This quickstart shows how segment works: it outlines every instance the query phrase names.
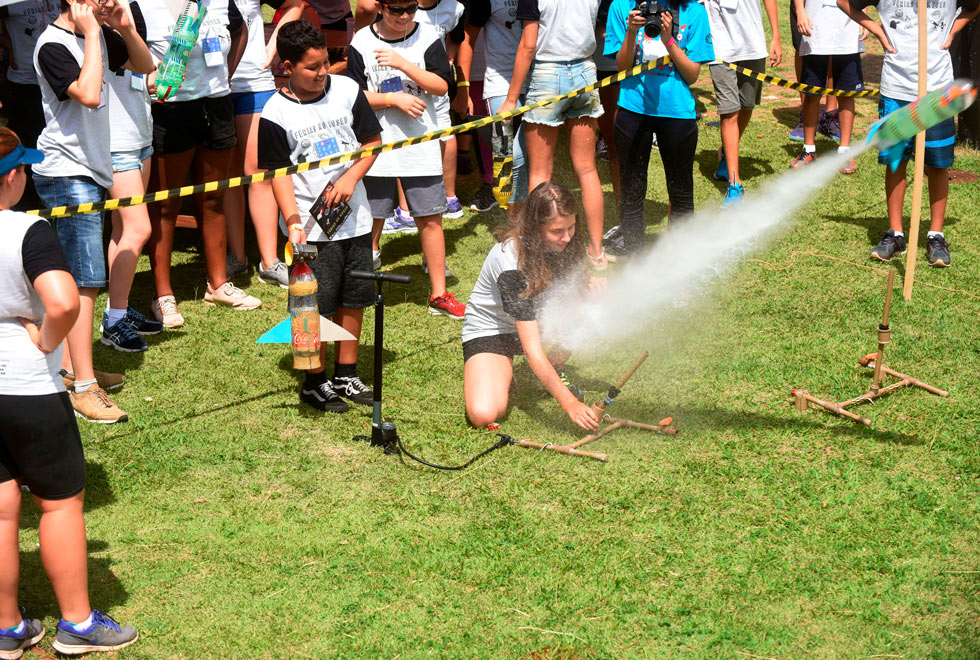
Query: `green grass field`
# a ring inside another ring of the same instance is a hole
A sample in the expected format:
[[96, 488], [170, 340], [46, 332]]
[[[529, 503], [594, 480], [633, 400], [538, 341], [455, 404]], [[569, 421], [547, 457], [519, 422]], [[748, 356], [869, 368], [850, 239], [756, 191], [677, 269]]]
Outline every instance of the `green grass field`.
[[[255, 345], [257, 336], [286, 316], [286, 293], [252, 280], [238, 282], [266, 302], [261, 310], [245, 313], [204, 307], [204, 266], [195, 232], [180, 232], [173, 279], [187, 328], [150, 338], [150, 351], [134, 357], [96, 346], [96, 367], [127, 374], [127, 386], [113, 397], [131, 415], [128, 424], [81, 426], [88, 464], [88, 523], [92, 603], [140, 629], [142, 639], [119, 658], [356, 657], [561, 658], [977, 658], [980, 654], [980, 554], [978, 550], [980, 355], [977, 326], [980, 292], [980, 193], [976, 183], [952, 185], [947, 220], [954, 267], [939, 271], [925, 266], [923, 225], [914, 297], [893, 304], [891, 365], [953, 392], [948, 399], [911, 389], [860, 410], [874, 421], [869, 429], [815, 410], [800, 413], [787, 403], [790, 386], [840, 401], [866, 391], [871, 377], [855, 360], [874, 349], [887, 269], [866, 257], [885, 225], [883, 169], [867, 151], [855, 176], [836, 178], [768, 249], [738, 266], [677, 336], [644, 335], [601, 356], [573, 356], [570, 372], [598, 398], [644, 348], [653, 353], [609, 412], [652, 422], [671, 414], [681, 433], [672, 438], [622, 430], [592, 446], [612, 457], [607, 464], [513, 447], [501, 450], [463, 473], [440, 473], [406, 463], [350, 439], [369, 430], [370, 409], [323, 416], [300, 404], [287, 345]], [[385, 411], [412, 450], [439, 462], [457, 463], [493, 443], [493, 435], [468, 428], [463, 412], [460, 324], [427, 315], [417, 236], [397, 236], [384, 243], [386, 268], [415, 277], [415, 284], [388, 288]], [[769, 86], [742, 143], [742, 170], [749, 195], [766, 179], [782, 174], [798, 147], [785, 139], [796, 118], [796, 93]], [[515, 401], [502, 429], [517, 438], [566, 444], [581, 435], [518, 359]], [[504, 214], [496, 212], [445, 222], [454, 289], [466, 300]], [[34, 504], [24, 504], [21, 601], [53, 631], [57, 606], [39, 562]], [[698, 206], [719, 205], [722, 187], [710, 178], [720, 140], [706, 69], [697, 88], [703, 110], [696, 177]], [[653, 156], [648, 197], [650, 241], [663, 231], [666, 199], [659, 159]], [[147, 311], [153, 284], [144, 258], [132, 302]], [[367, 313], [360, 362], [362, 375], [372, 374], [373, 316]], [[955, 169], [980, 171], [980, 155], [961, 149]], [[859, 101], [859, 135], [876, 115], [875, 102]], [[617, 223], [611, 186], [607, 185], [607, 227]], [[51, 656], [50, 635], [27, 659]], [[479, 183], [472, 177], [459, 183], [466, 199]], [[817, 150], [828, 154], [835, 145], [821, 138]], [[558, 180], [575, 185], [566, 168]]]

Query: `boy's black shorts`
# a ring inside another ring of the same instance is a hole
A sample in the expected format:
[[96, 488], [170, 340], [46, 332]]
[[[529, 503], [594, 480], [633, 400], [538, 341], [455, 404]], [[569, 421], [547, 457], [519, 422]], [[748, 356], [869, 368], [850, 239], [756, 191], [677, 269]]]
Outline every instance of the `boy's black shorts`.
[[349, 272], [356, 270], [373, 272], [372, 240], [371, 233], [360, 236], [333, 241], [318, 242], [310, 243], [318, 249], [317, 259], [310, 265], [317, 282], [317, 297], [320, 315], [330, 318], [334, 315], [338, 307], [353, 309], [365, 308], [374, 304], [374, 281], [351, 278]]
[[85, 465], [81, 441], [69, 395], [65, 392], [51, 394], [27, 396], [0, 395], [0, 483], [19, 478], [28, 486], [33, 495], [48, 500], [63, 500], [74, 496], [83, 490], [85, 483]]
[[233, 148], [237, 143], [234, 105], [229, 95], [222, 97], [209, 97], [185, 101], [166, 103], [153, 103], [151, 107], [153, 122], [153, 149], [156, 154], [180, 153], [195, 147], [201, 147], [213, 150], [224, 150]]

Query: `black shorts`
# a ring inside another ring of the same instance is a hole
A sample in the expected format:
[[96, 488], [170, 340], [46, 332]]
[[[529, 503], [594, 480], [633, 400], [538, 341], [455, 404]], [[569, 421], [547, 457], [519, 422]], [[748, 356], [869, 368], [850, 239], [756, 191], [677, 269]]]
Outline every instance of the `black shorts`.
[[65, 392], [52, 394], [28, 396], [0, 395], [0, 483], [19, 478], [29, 487], [32, 494], [45, 500], [62, 500], [75, 496], [85, 488], [85, 464], [81, 441], [69, 395]]
[[229, 95], [215, 98], [209, 97], [186, 101], [167, 103], [153, 103], [151, 107], [153, 122], [153, 149], [156, 154], [180, 153], [195, 147], [201, 147], [213, 150], [224, 150], [233, 148], [236, 144], [235, 114], [234, 105]]
[[512, 359], [516, 355], [523, 355], [523, 349], [519, 337], [515, 332], [497, 335], [480, 337], [463, 342], [462, 346], [463, 350], [464, 363], [473, 356], [483, 353], [489, 353], [504, 356]]
[[797, 14], [794, 0], [791, 0], [789, 10], [789, 24], [793, 48], [798, 54], [802, 41], [802, 36], [799, 31], [798, 27]]
[[352, 270], [373, 271], [372, 241], [371, 233], [363, 235], [347, 239], [310, 243], [318, 249], [317, 259], [310, 265], [317, 282], [317, 298], [320, 315], [330, 318], [334, 315], [338, 307], [357, 309], [369, 307], [375, 302], [374, 281], [353, 278], [348, 275]]
[[[864, 91], [863, 76], [860, 53], [853, 54], [817, 55], [806, 55], [802, 57], [802, 74], [799, 82], [816, 87], [825, 87], [829, 70], [833, 71], [833, 84], [835, 89], [847, 91]], [[803, 93], [813, 96], [821, 96], [810, 92]]]
[[346, 16], [330, 23], [321, 24], [321, 31], [337, 31], [346, 33], [347, 29], [347, 23], [348, 19], [353, 18], [353, 14], [349, 12]]

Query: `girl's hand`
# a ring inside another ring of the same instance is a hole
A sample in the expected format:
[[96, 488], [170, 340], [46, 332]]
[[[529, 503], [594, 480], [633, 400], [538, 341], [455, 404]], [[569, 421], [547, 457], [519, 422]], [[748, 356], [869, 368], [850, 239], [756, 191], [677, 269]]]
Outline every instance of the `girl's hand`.
[[782, 54], [781, 41], [777, 39], [773, 39], [770, 44], [769, 61], [770, 66], [778, 66], [782, 60]]
[[640, 29], [644, 28], [646, 22], [639, 10], [634, 9], [629, 12], [627, 23], [627, 30], [635, 34]]
[[576, 424], [582, 428], [591, 432], [597, 431], [600, 422], [592, 409], [584, 403], [575, 400], [567, 407], [566, 412], [569, 418]]
[[156, 79], [157, 71], [156, 69], [145, 76], [145, 82], [148, 95], [155, 98], [157, 88]]
[[672, 14], [668, 11], [664, 11], [661, 15], [661, 33], [660, 37], [662, 42], [665, 46], [673, 39], [672, 30]]
[[[891, 43], [884, 31], [885, 30], [881, 30], [881, 35], [876, 35], [887, 53], [895, 54], [898, 52]], [[946, 49], [950, 44], [952, 39], [951, 39], [941, 48]]]
[[807, 13], [804, 11], [799, 13], [798, 12], [797, 26], [801, 35], [806, 36], [812, 36], [812, 32], [813, 24]]
[[391, 98], [391, 105], [406, 113], [416, 119], [420, 118], [427, 106], [423, 100], [411, 94], [404, 92], [394, 92]]
[[30, 339], [40, 352], [46, 355], [52, 352], [43, 348], [40, 343], [40, 327], [33, 321], [23, 317], [18, 317], [19, 321], [27, 331]]
[[510, 111], [516, 109], [517, 105], [517, 101], [512, 101], [505, 99], [502, 105], [498, 108], [497, 114], [499, 114]]
[[608, 283], [607, 277], [590, 277], [587, 283], [587, 295], [594, 299], [599, 297], [606, 290]]
[[403, 56], [391, 49], [376, 49], [375, 54], [376, 60], [378, 65], [393, 68], [402, 72], [409, 64]]
[[73, 22], [81, 31], [84, 36], [89, 37], [97, 37], [101, 30], [100, 26], [90, 5], [80, 2], [72, 2], [70, 11]]

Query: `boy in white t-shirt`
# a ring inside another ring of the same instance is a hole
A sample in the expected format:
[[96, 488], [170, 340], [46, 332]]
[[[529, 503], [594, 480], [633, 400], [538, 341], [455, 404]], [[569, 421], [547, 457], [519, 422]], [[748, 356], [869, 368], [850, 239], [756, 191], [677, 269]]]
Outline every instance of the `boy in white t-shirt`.
[[[442, 37], [431, 26], [418, 23], [413, 19], [419, 7], [414, 0], [387, 0], [379, 3], [382, 19], [358, 31], [349, 45], [347, 75], [360, 85], [381, 123], [383, 141], [388, 142], [422, 135], [438, 129], [437, 100], [448, 92], [451, 72]], [[380, 237], [384, 220], [394, 212], [398, 193], [396, 183], [401, 182], [410, 212], [418, 226], [424, 260], [428, 266], [431, 288], [428, 309], [431, 314], [462, 320], [465, 308], [445, 286], [445, 244], [441, 217], [447, 208], [445, 187], [443, 182], [441, 150], [437, 141], [430, 141], [381, 154], [364, 182], [374, 219], [373, 244], [375, 264], [380, 267]]]
[[[830, 0], [794, 0], [801, 37], [802, 74], [799, 82], [821, 88], [827, 79], [828, 70], [832, 72], [836, 89], [847, 91], [860, 91], [864, 89], [860, 54], [863, 50], [859, 25], [853, 21]], [[804, 92], [802, 107], [804, 142], [801, 152], [790, 164], [791, 169], [800, 169], [816, 159], [815, 138], [820, 117], [820, 93]], [[840, 141], [838, 153], [849, 152], [855, 110], [855, 98], [841, 96], [838, 100], [838, 115], [840, 126]], [[852, 158], [841, 170], [841, 174], [854, 174], [858, 170]]]
[[[703, 0], [710, 24], [712, 44], [716, 59], [761, 73], [765, 72], [767, 53], [771, 66], [780, 65], [782, 57], [776, 0], [763, 0], [772, 33], [770, 46], [767, 52], [759, 0]], [[709, 67], [718, 106], [722, 146], [719, 152], [719, 163], [714, 175], [715, 179], [729, 183], [722, 206], [738, 203], [744, 194], [739, 172], [739, 143], [755, 108], [761, 101], [762, 82], [739, 73], [720, 62]]]
[[[879, 116], [884, 116], [917, 99], [918, 93], [918, 22], [915, 8], [894, 0], [837, 0], [840, 8], [879, 39], [886, 51], [881, 72]], [[927, 236], [927, 260], [930, 266], [945, 267], [950, 265], [949, 247], [943, 232], [949, 184], [948, 168], [952, 166], [954, 158], [955, 120], [951, 118], [928, 129], [925, 134], [925, 165], [928, 176], [931, 221]], [[955, 35], [980, 13], [980, 5], [973, 1], [968, 8], [956, 0], [930, 0], [927, 34], [927, 92], [940, 89], [953, 81], [953, 67], [948, 49]], [[895, 168], [885, 167], [885, 188], [889, 227], [869, 256], [873, 259], [887, 261], [895, 254], [905, 253], [907, 247], [902, 225], [908, 160], [914, 156], [914, 138], [906, 142], [900, 164]], [[882, 23], [872, 20], [864, 11], [865, 7], [875, 5]], [[879, 163], [889, 165], [888, 160], [880, 153]]]

